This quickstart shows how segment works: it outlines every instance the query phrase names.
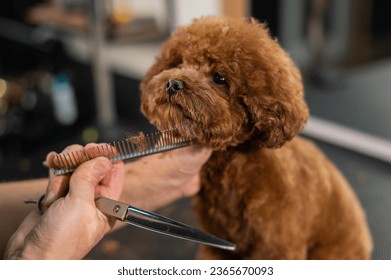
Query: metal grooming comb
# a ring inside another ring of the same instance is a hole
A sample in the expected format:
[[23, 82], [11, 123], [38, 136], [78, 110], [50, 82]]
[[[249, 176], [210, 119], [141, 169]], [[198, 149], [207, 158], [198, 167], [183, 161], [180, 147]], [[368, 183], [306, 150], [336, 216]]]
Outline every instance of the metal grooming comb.
[[112, 144], [106, 144], [95, 147], [89, 148], [88, 151], [85, 149], [67, 153], [63, 153], [56, 155], [58, 168], [54, 170], [54, 175], [61, 175], [73, 172], [76, 167], [82, 163], [97, 156], [105, 156], [113, 162], [130, 160], [149, 155], [182, 147], [188, 146], [191, 144], [191, 140], [183, 137], [175, 137], [175, 129], [171, 129], [169, 130], [156, 132], [144, 135], [132, 137], [122, 141], [113, 141]]

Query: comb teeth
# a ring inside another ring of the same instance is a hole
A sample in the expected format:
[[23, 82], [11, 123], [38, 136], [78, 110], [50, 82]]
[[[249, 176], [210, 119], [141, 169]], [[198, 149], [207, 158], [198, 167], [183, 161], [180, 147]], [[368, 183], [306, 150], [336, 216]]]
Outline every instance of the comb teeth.
[[67, 152], [56, 155], [55, 161], [58, 168], [55, 170], [55, 174], [58, 175], [69, 173], [73, 171], [76, 167], [84, 162], [96, 157], [101, 156], [106, 157], [110, 159], [118, 154], [114, 147], [109, 144], [104, 144], [99, 146], [87, 148], [71, 152]]
[[54, 175], [60, 175], [73, 172], [76, 167], [82, 163], [96, 157], [101, 156], [109, 158], [112, 162], [123, 161], [134, 159], [141, 157], [190, 145], [191, 141], [183, 137], [174, 137], [175, 129], [170, 130], [155, 132], [150, 134], [137, 136], [121, 141], [113, 141], [112, 144], [106, 144], [98, 146], [67, 153], [61, 153], [56, 156], [56, 162], [59, 168], [54, 170]]

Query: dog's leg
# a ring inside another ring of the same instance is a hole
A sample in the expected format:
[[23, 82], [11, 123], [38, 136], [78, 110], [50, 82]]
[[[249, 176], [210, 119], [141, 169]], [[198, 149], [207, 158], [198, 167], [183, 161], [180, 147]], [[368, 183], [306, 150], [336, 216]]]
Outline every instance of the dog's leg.
[[276, 204], [265, 207], [259, 203], [256, 198], [247, 205], [247, 215], [253, 217], [257, 217], [256, 219], [252, 219], [247, 227], [251, 228], [252, 236], [247, 238], [252, 241], [247, 257], [251, 259], [263, 259], [286, 260], [302, 260], [307, 258], [308, 243], [310, 228], [310, 223], [302, 222], [301, 216], [298, 212], [299, 207], [283, 209]]
[[[343, 242], [332, 244], [323, 244], [310, 249], [308, 255], [308, 259], [319, 260], [365, 260], [370, 259], [372, 247], [370, 242], [361, 242], [359, 241], [354, 243], [350, 242]], [[341, 241], [345, 239], [341, 238]]]

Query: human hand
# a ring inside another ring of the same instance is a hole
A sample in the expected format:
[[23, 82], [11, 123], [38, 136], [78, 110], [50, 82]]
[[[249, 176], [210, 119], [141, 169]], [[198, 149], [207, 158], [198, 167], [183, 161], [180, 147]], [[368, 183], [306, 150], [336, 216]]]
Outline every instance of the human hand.
[[200, 183], [199, 172], [202, 166], [209, 158], [212, 152], [211, 148], [196, 146], [191, 146], [144, 157], [136, 161], [132, 162], [126, 164], [125, 186], [120, 200], [147, 210], [153, 210], [166, 205], [178, 199], [191, 196], [197, 193], [200, 187]]
[[[37, 209], [29, 214], [9, 241], [5, 255], [6, 259], [82, 259], [113, 226], [115, 221], [106, 216], [95, 207], [95, 196], [102, 196], [114, 199], [118, 199], [122, 190], [124, 175], [123, 162], [112, 164], [107, 158], [99, 157], [81, 164], [72, 175], [50, 176], [46, 195], [43, 204], [47, 210], [42, 217]], [[48, 166], [54, 154], [50, 153], [47, 158]], [[67, 149], [72, 151], [81, 147], [72, 146]]]
[[[130, 162], [125, 165], [126, 170], [125, 183], [124, 189], [120, 200], [146, 210], [154, 210], [184, 197], [188, 197], [195, 194], [199, 191], [200, 185], [199, 171], [203, 165], [209, 158], [213, 150], [205, 146], [190, 146], [182, 148], [143, 157], [135, 161]], [[48, 154], [46, 162], [51, 166], [58, 167], [58, 163], [54, 160], [56, 153]], [[46, 203], [50, 204], [56, 198], [49, 189], [47, 196]], [[90, 149], [89, 158], [93, 157], [98, 155], [97, 150]], [[60, 189], [57, 193], [62, 193], [64, 188], [64, 183], [59, 183]], [[94, 146], [87, 145], [86, 149], [92, 148]], [[76, 156], [84, 154], [75, 153]], [[79, 162], [78, 158], [75, 162]], [[106, 149], [101, 150], [106, 152]], [[110, 150], [109, 154], [113, 153]], [[107, 154], [101, 155], [108, 156]]]

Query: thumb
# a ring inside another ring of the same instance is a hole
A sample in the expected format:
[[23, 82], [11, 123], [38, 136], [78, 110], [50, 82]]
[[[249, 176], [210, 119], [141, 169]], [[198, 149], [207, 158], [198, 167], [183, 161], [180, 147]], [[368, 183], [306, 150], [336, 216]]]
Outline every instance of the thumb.
[[95, 188], [99, 185], [100, 181], [104, 178], [106, 174], [112, 170], [112, 164], [110, 160], [103, 157], [99, 157], [88, 161], [82, 164], [75, 170], [70, 179], [69, 192], [69, 196], [74, 196], [83, 199], [93, 200], [95, 197]]

